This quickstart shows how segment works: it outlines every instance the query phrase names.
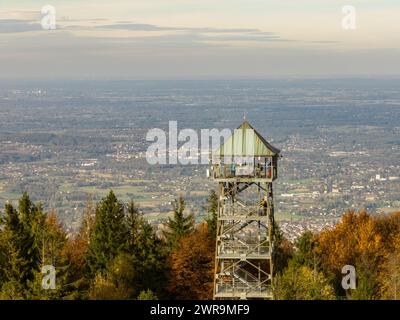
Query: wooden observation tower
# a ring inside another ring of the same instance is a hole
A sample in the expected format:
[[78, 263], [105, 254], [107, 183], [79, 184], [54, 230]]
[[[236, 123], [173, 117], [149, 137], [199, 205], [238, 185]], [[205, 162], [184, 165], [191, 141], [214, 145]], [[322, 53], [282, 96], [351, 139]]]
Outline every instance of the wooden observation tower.
[[212, 154], [210, 168], [210, 177], [219, 183], [219, 193], [214, 286], [213, 299], [273, 299], [272, 282], [274, 248], [273, 237], [274, 215], [273, 188], [272, 182], [278, 177], [278, 159], [281, 151], [270, 144], [245, 120], [225, 142]]

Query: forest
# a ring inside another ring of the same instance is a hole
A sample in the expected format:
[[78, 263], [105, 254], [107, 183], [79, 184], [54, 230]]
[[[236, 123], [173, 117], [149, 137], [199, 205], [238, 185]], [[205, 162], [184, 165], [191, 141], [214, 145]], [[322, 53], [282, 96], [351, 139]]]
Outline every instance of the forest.
[[[99, 203], [87, 202], [81, 229], [77, 234], [68, 236], [63, 227], [57, 220], [56, 210], [44, 211], [41, 204], [32, 203], [27, 193], [22, 194], [17, 207], [7, 203], [1, 212], [0, 229], [0, 300], [28, 299], [87, 300], [115, 299], [132, 300], [163, 300], [212, 299], [217, 208], [217, 194], [211, 190], [207, 202], [207, 219], [195, 225], [194, 216], [185, 213], [185, 201], [181, 196], [172, 202], [173, 214], [157, 232], [150, 223], [145, 220], [140, 209], [133, 200], [126, 203], [120, 202], [111, 190]], [[294, 243], [288, 242], [276, 223], [274, 230], [275, 239], [273, 290], [275, 299], [285, 300], [380, 299], [400, 299], [400, 212], [383, 215], [370, 214], [364, 210], [358, 211], [351, 210], [344, 213], [339, 223], [318, 233], [305, 232]], [[346, 265], [353, 265], [356, 271], [356, 288], [344, 290], [341, 284], [343, 277], [342, 268]], [[56, 285], [54, 289], [44, 289], [42, 285], [42, 266], [53, 265], [56, 271]]]

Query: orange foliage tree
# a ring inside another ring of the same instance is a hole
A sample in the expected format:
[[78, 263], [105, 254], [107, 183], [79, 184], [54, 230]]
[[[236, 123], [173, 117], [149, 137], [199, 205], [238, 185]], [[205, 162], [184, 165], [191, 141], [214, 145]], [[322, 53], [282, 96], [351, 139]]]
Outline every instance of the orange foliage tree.
[[215, 243], [213, 238], [210, 234], [206, 223], [201, 223], [196, 230], [188, 235], [184, 236], [179, 242], [179, 246], [172, 251], [168, 260], [169, 269], [168, 273], [168, 290], [171, 296], [176, 299], [212, 299], [213, 278], [214, 268], [214, 259]]
[[337, 288], [341, 291], [340, 282], [343, 276], [341, 273], [342, 267], [346, 265], [352, 265], [356, 268], [357, 290], [347, 290], [346, 295], [354, 299], [376, 299], [386, 296], [384, 287], [388, 288], [388, 283], [386, 279], [390, 279], [397, 270], [393, 265], [393, 261], [398, 261], [396, 240], [399, 236], [400, 232], [400, 213], [389, 215], [374, 217], [363, 211], [357, 213], [353, 211], [349, 211], [342, 218], [341, 222], [331, 229], [323, 231], [317, 236], [317, 246], [316, 251], [319, 255], [322, 269], [328, 274], [335, 278]]
[[342, 267], [345, 265], [356, 265], [367, 258], [373, 268], [380, 262], [383, 257], [384, 251], [383, 243], [381, 235], [378, 231], [374, 219], [364, 211], [357, 213], [354, 211], [348, 211], [342, 218], [341, 222], [337, 224], [334, 228], [322, 231], [317, 238], [318, 245], [316, 249], [320, 256], [323, 269], [334, 274], [341, 274]]
[[66, 277], [66, 281], [68, 284], [66, 290], [67, 297], [71, 299], [85, 297], [89, 286], [89, 280], [86, 275], [87, 271], [87, 267], [86, 256], [89, 244], [89, 240], [90, 232], [93, 226], [94, 220], [94, 206], [91, 201], [88, 201], [84, 214], [83, 223], [79, 233], [67, 239], [62, 252], [62, 258], [67, 268]]

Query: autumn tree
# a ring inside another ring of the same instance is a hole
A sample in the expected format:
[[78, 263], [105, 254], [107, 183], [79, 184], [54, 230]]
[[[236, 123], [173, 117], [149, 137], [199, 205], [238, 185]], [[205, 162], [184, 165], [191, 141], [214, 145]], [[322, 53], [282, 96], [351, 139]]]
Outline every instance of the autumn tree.
[[400, 300], [400, 232], [399, 232], [391, 245], [393, 246], [393, 250], [387, 254], [385, 261], [382, 266], [380, 276], [379, 274], [381, 298], [385, 299], [396, 300]]
[[381, 215], [378, 216], [374, 219], [375, 223], [375, 229], [377, 233], [381, 235], [381, 241], [385, 250], [389, 252], [393, 252], [395, 248], [397, 238], [400, 233], [400, 212], [394, 212], [396, 213]]
[[276, 276], [274, 280], [274, 295], [276, 299], [281, 300], [328, 300], [335, 299], [334, 289], [322, 273], [312, 269], [304, 265], [300, 267], [291, 261], [283, 273]]
[[384, 249], [383, 253], [384, 257], [384, 260], [379, 270], [378, 276], [379, 280], [379, 284], [380, 298], [385, 299], [391, 299], [396, 300], [400, 299], [400, 212], [395, 212], [395, 213], [383, 215], [379, 215], [375, 220], [376, 228], [381, 236]]
[[206, 223], [201, 223], [194, 232], [186, 235], [181, 238], [178, 245], [171, 253], [169, 259], [168, 288], [171, 297], [175, 299], [212, 299], [214, 264], [214, 241], [212, 237], [209, 233], [208, 228]]
[[86, 298], [89, 290], [90, 280], [87, 276], [87, 272], [88, 268], [86, 258], [89, 246], [91, 230], [93, 229], [95, 214], [95, 207], [92, 201], [89, 199], [86, 204], [83, 214], [83, 221], [78, 233], [68, 238], [64, 246], [62, 253], [62, 257], [63, 263], [66, 267], [66, 271], [65, 280], [66, 284], [64, 290], [66, 299], [81, 299]]
[[134, 289], [132, 285], [132, 282], [135, 276], [135, 271], [132, 263], [131, 256], [125, 253], [120, 253], [117, 257], [110, 262], [107, 269], [105, 271], [97, 273], [89, 292], [89, 298], [97, 300], [123, 300], [132, 298]]
[[58, 221], [55, 210], [50, 212], [50, 213], [46, 215], [43, 227], [40, 233], [41, 242], [39, 246], [40, 252], [40, 257], [41, 265], [48, 265], [46, 264], [57, 266], [60, 264], [61, 254], [62, 251], [66, 242], [66, 234], [62, 226]]
[[[379, 266], [382, 261], [384, 249], [381, 235], [379, 233], [373, 218], [364, 211], [359, 212], [349, 211], [343, 216], [341, 221], [333, 228], [322, 231], [317, 238], [318, 246], [317, 251], [321, 259], [321, 265], [326, 274], [333, 276], [336, 281], [335, 287], [340, 295], [341, 288], [340, 283], [342, 266], [351, 265], [355, 266], [360, 285], [364, 280], [364, 285], [360, 287], [357, 296], [364, 299], [376, 297], [378, 289], [377, 275], [375, 270], [379, 270]], [[355, 292], [347, 291], [346, 293], [348, 297]]]

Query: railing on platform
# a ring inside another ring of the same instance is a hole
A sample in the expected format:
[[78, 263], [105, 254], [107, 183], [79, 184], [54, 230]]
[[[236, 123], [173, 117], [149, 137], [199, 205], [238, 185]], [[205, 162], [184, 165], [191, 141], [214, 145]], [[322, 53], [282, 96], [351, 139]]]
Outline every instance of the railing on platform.
[[240, 244], [236, 243], [232, 244], [229, 244], [222, 242], [219, 248], [218, 254], [221, 255], [261, 255], [270, 253], [270, 246], [266, 244], [265, 245], [253, 244]]
[[242, 216], [251, 217], [266, 216], [267, 212], [266, 211], [266, 207], [263, 207], [260, 205], [240, 207], [236, 204], [232, 204], [228, 203], [223, 206], [223, 210], [221, 212], [221, 216], [223, 217], [234, 216], [238, 216], [238, 215]]
[[264, 283], [257, 281], [249, 281], [245, 283], [240, 281], [236, 279], [231, 279], [227, 280], [223, 279], [219, 279], [216, 285], [216, 294], [230, 294], [233, 296], [239, 296], [243, 294], [263, 297], [268, 296], [272, 296], [272, 286], [264, 281]]
[[241, 178], [256, 178], [271, 179], [272, 175], [272, 166], [255, 166], [252, 164], [241, 165], [229, 164], [213, 164], [210, 168], [210, 176], [215, 179]]

